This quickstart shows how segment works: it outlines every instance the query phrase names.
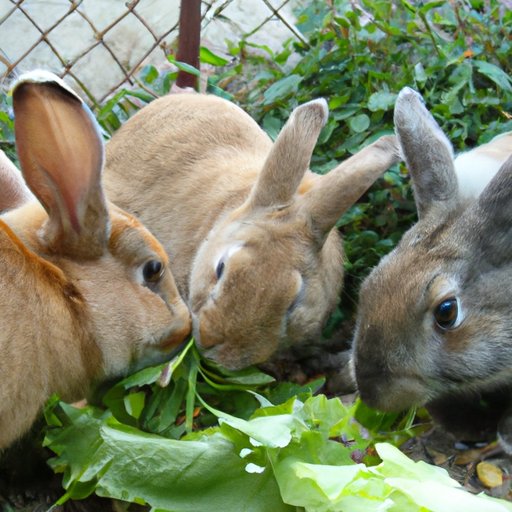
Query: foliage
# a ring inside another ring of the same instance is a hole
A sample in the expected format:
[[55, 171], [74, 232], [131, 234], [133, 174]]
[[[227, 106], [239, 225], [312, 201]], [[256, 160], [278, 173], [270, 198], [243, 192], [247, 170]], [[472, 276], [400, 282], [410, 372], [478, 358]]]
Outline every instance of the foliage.
[[[254, 512], [304, 510], [308, 512], [332, 512], [348, 510], [417, 512], [454, 510], [500, 512], [512, 511], [512, 504], [467, 493], [441, 469], [422, 462], [414, 463], [389, 443], [374, 443], [376, 438], [355, 420], [360, 403], [347, 407], [338, 398], [328, 399], [323, 395], [313, 397], [310, 390], [287, 398], [276, 390], [278, 383], [266, 388], [270, 381], [254, 369], [227, 376], [210, 369], [206, 372], [190, 343], [188, 349], [177, 357], [163, 371], [164, 380], [171, 378], [169, 397], [179, 388], [183, 375], [176, 375], [182, 366], [189, 378], [185, 394], [193, 397], [202, 408], [214, 416], [219, 424], [208, 429], [190, 430], [179, 441], [162, 417], [153, 416], [152, 431], [160, 430], [162, 435], [144, 432], [134, 425], [144, 423], [144, 410], [152, 409], [151, 401], [137, 406], [142, 389], [159, 377], [162, 367], [143, 370], [113, 388], [127, 390], [123, 407], [111, 406], [110, 411], [90, 406], [80, 409], [55, 401], [47, 408], [46, 414], [50, 427], [45, 443], [58, 455], [49, 462], [55, 471], [64, 473], [63, 483], [66, 491], [59, 504], [71, 499], [81, 499], [92, 493], [149, 506], [156, 512], [181, 512], [201, 510], [249, 511]], [[240, 391], [257, 400], [258, 405], [245, 420], [237, 409], [236, 416], [212, 407], [210, 393], [223, 386], [224, 397]], [[184, 423], [191, 426], [197, 414], [187, 403]], [[366, 409], [364, 416], [375, 426], [382, 421]], [[273, 394], [276, 405], [255, 391], [257, 382], [267, 396]], [[162, 413], [172, 406], [173, 399], [162, 405]], [[202, 374], [202, 385], [189, 376]], [[119, 421], [119, 411], [126, 421]], [[189, 370], [196, 365], [197, 373]]]
[[12, 110], [12, 98], [9, 96], [4, 94], [0, 94], [0, 150], [3, 150], [11, 160], [16, 161], [16, 157], [14, 149], [14, 124]]

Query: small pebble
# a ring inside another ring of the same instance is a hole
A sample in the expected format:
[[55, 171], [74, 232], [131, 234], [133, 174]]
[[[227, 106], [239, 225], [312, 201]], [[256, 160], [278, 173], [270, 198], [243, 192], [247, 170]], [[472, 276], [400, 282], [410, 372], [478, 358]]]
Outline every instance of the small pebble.
[[476, 467], [477, 476], [483, 485], [489, 488], [500, 487], [503, 483], [503, 473], [500, 468], [488, 462], [480, 462]]

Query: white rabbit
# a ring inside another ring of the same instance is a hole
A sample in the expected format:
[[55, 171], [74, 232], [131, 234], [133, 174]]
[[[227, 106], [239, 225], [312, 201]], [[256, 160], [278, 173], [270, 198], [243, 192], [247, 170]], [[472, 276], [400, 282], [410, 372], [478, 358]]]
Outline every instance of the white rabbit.
[[512, 132], [507, 132], [494, 138], [493, 140], [474, 149], [460, 154], [456, 157], [454, 163], [458, 184], [458, 194], [461, 199], [473, 199], [477, 197], [497, 172], [508, 157], [512, 152]]
[[[94, 384], [105, 378], [121, 375], [140, 365], [164, 359], [190, 332], [190, 315], [178, 292], [168, 265], [167, 255], [154, 237], [133, 216], [106, 202], [100, 182], [104, 150], [98, 126], [84, 103], [56, 76], [42, 72], [32, 72], [22, 77], [13, 89], [16, 143], [24, 179], [37, 199], [30, 200], [30, 194], [19, 178], [17, 169], [2, 155], [2, 170], [0, 176], [0, 203], [7, 212], [0, 215], [0, 303], [1, 319], [0, 342], [0, 450], [4, 449], [30, 428], [49, 396], [55, 392], [68, 401], [83, 398]], [[23, 198], [29, 200], [13, 210]]]
[[318, 136], [328, 116], [325, 100], [316, 100], [296, 108], [274, 143], [246, 113], [232, 103], [215, 96], [195, 94], [178, 94], [160, 98], [141, 110], [117, 132], [107, 146], [105, 185], [111, 199], [140, 218], [162, 242], [170, 257], [170, 264], [180, 292], [187, 298], [192, 314], [194, 336], [204, 355], [233, 370], [266, 361], [280, 348], [320, 338], [322, 325], [338, 300], [343, 278], [343, 252], [340, 238], [334, 226], [338, 219], [384, 171], [398, 160], [394, 136], [383, 137], [323, 176], [310, 172], [308, 166]]
[[[419, 220], [403, 237], [399, 244], [367, 277], [361, 287], [354, 345], [355, 376], [362, 399], [370, 405], [383, 410], [397, 410], [420, 404], [439, 402], [457, 411], [458, 400], [448, 398], [456, 394], [477, 403], [480, 396], [495, 392], [503, 405], [504, 396], [500, 391], [512, 386], [512, 156], [512, 138], [509, 134], [464, 155], [459, 163], [459, 180], [456, 175], [452, 146], [424, 105], [421, 96], [407, 87], [399, 95], [395, 107], [395, 126], [402, 152], [412, 179]], [[467, 162], [471, 163], [467, 180], [472, 181], [472, 194], [462, 189], [466, 177], [464, 170]], [[475, 163], [480, 165], [479, 172], [493, 179], [475, 179]], [[504, 402], [512, 403], [511, 394]], [[505, 415], [506, 403], [500, 409]], [[495, 162], [487, 157], [495, 154]]]

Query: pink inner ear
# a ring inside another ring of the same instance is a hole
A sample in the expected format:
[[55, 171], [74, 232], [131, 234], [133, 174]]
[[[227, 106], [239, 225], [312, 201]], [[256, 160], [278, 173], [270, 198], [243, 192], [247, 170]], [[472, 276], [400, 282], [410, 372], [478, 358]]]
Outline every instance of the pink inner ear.
[[19, 155], [26, 181], [34, 193], [49, 212], [51, 217], [58, 216], [62, 226], [71, 225], [76, 232], [80, 231], [86, 209], [90, 191], [99, 185], [103, 156], [103, 145], [94, 121], [81, 102], [52, 85], [27, 83], [19, 85], [14, 94], [14, 105], [16, 117], [15, 129]]

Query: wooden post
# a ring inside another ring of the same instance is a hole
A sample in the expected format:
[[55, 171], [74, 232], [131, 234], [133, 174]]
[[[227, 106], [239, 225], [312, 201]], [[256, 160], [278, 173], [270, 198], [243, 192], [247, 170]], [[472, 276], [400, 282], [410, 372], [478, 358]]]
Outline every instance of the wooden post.
[[[179, 32], [177, 60], [186, 63], [199, 69], [199, 56], [200, 40], [201, 18], [201, 0], [181, 0], [180, 9]], [[180, 70], [177, 78], [176, 85], [180, 87], [192, 87], [198, 91], [198, 77]]]

